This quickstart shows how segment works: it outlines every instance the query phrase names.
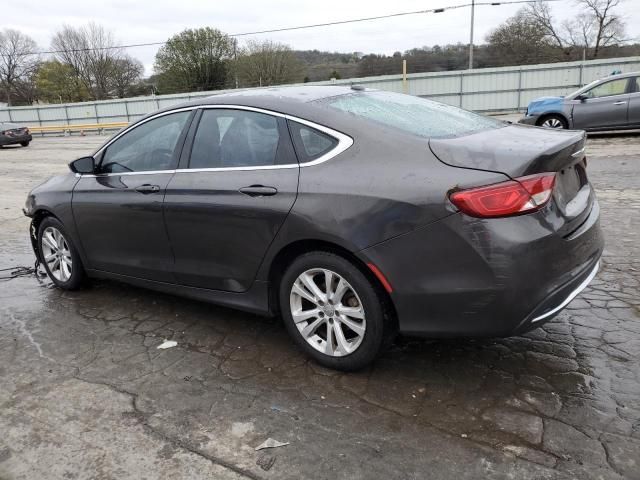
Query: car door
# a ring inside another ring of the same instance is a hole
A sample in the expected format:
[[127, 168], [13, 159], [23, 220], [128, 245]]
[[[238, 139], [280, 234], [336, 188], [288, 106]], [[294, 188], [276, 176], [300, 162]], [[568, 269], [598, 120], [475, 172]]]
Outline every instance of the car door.
[[179, 283], [197, 287], [235, 292], [245, 292], [251, 285], [267, 250], [296, 200], [299, 169], [284, 117], [249, 109], [229, 108], [204, 108], [199, 114], [198, 122], [185, 146], [185, 153], [190, 152], [167, 186], [164, 209], [168, 233], [175, 257], [175, 274]]
[[627, 115], [629, 96], [627, 92], [628, 78], [623, 78], [602, 83], [583, 93], [586, 98], [582, 100], [575, 100], [572, 113], [573, 123], [573, 128], [583, 129], [612, 128], [618, 126], [624, 126], [627, 122]]
[[166, 187], [175, 170], [190, 118], [194, 111], [181, 111], [161, 115], [137, 125], [119, 136], [97, 155], [98, 168], [95, 175], [82, 175], [74, 188], [72, 206], [76, 226], [89, 263], [87, 268], [141, 278], [167, 282], [175, 281], [172, 273], [173, 259], [163, 219], [162, 204]]
[[640, 126], [640, 77], [634, 77], [630, 80], [629, 91], [628, 123], [629, 126]]

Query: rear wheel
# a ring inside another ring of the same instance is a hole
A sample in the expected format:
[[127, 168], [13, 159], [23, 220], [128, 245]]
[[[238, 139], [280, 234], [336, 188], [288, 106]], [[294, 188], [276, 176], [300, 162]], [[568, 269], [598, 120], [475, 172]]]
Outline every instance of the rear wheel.
[[552, 114], [541, 117], [537, 123], [538, 126], [541, 126], [546, 128], [567, 129], [568, 125], [566, 119], [560, 115]]
[[78, 288], [84, 279], [85, 274], [83, 266], [77, 250], [66, 232], [62, 223], [53, 217], [47, 217], [41, 223], [38, 230], [38, 248], [42, 262], [49, 277], [54, 284], [59, 287], [68, 290], [73, 290]]
[[360, 369], [373, 361], [381, 351], [386, 337], [392, 334], [388, 319], [385, 314], [384, 301], [377, 289], [355, 265], [340, 256], [326, 252], [311, 252], [298, 257], [287, 269], [281, 281], [279, 296], [281, 310], [288, 332], [302, 349], [319, 363], [330, 368], [348, 371]]

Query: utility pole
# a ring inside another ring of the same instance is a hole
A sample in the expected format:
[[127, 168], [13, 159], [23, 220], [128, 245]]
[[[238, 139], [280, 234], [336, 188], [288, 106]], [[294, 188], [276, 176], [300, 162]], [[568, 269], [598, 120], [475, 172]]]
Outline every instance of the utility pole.
[[238, 82], [238, 77], [237, 72], [238, 68], [237, 61], [237, 38], [234, 37], [234, 71], [235, 83], [235, 87], [237, 90], [239, 85]]
[[471, 20], [470, 31], [469, 54], [469, 70], [473, 69], [473, 54], [474, 32], [474, 22], [475, 4], [475, 0], [471, 0]]

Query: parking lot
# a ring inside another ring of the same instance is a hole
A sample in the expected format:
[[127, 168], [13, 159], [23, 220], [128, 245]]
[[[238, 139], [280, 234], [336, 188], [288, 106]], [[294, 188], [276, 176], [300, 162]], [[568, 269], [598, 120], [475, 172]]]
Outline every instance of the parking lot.
[[[373, 367], [346, 375], [319, 367], [297, 350], [278, 321], [110, 282], [96, 281], [81, 291], [65, 293], [32, 276], [0, 281], [0, 478], [131, 478], [424, 479], [503, 479], [640, 479], [640, 134], [612, 134], [591, 137], [587, 146], [588, 172], [601, 203], [606, 246], [600, 272], [591, 285], [557, 319], [521, 338], [435, 341], [400, 339]], [[29, 189], [56, 172], [64, 172], [69, 161], [92, 152], [105, 136], [35, 138], [30, 148], [0, 148], [0, 268], [34, 265], [27, 231], [29, 222], [20, 212]], [[255, 451], [267, 438], [289, 443], [284, 447]], [[166, 338], [177, 341], [176, 348], [156, 349]]]

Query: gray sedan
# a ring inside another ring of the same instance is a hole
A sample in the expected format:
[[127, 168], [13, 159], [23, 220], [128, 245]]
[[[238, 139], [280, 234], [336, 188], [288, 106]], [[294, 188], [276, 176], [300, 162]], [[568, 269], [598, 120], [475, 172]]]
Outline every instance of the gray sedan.
[[544, 97], [536, 99], [529, 104], [525, 117], [520, 120], [521, 123], [552, 128], [595, 130], [601, 131], [608, 130], [633, 129], [640, 128], [640, 72], [615, 75], [595, 81], [565, 97]]
[[27, 127], [23, 127], [19, 125], [11, 123], [0, 123], [0, 146], [19, 144], [24, 147], [28, 146], [32, 139], [32, 135]]
[[35, 252], [54, 284], [64, 289], [77, 289], [86, 277], [110, 278], [266, 315], [280, 315], [293, 338], [305, 352], [325, 366], [351, 371], [369, 364], [398, 333], [436, 337], [514, 335], [539, 327], [563, 309], [594, 277], [603, 248], [598, 202], [587, 178], [584, 132], [538, 129], [512, 125], [421, 98], [360, 88], [307, 86], [235, 92], [170, 107], [143, 118], [115, 136], [91, 156], [72, 161], [70, 171], [35, 188], [28, 196], [24, 212], [32, 218], [31, 237]]

